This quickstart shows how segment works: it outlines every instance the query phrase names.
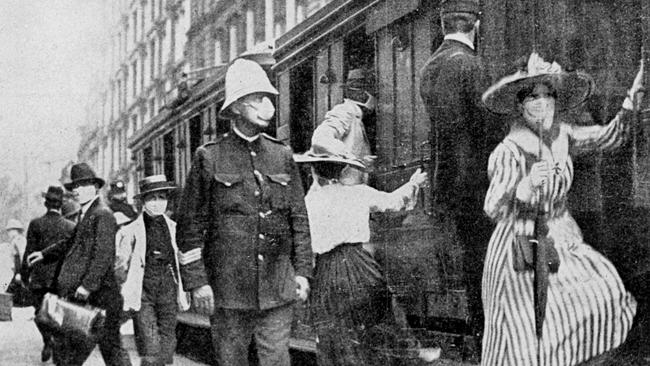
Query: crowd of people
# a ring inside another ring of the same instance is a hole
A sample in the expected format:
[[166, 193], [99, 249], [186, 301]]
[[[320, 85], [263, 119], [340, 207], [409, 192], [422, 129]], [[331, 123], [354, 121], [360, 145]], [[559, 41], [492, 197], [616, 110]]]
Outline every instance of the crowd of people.
[[[486, 89], [484, 68], [474, 46], [480, 11], [476, 1], [449, 0], [440, 5], [444, 40], [422, 70], [420, 92], [430, 118], [435, 175], [417, 169], [400, 188], [387, 193], [367, 185], [375, 160], [364, 126], [365, 119], [374, 113], [376, 86], [367, 70], [350, 70], [343, 86], [344, 101], [332, 108], [314, 131], [309, 151], [295, 155], [287, 145], [264, 133], [276, 111], [271, 100], [279, 93], [256, 62], [242, 58], [232, 61], [225, 76], [225, 99], [219, 116], [231, 120], [231, 131], [198, 148], [173, 218], [169, 216], [168, 201], [177, 188], [162, 175], [147, 176], [139, 184], [140, 213], [128, 204], [123, 181], [110, 183], [109, 205], [99, 195], [105, 183], [85, 162], [73, 165], [66, 188], [76, 198], [64, 199], [64, 188], [52, 186], [43, 194], [46, 213], [30, 222], [25, 239], [21, 222], [10, 220], [6, 230], [12, 242], [0, 244], [0, 289], [4, 292], [13, 280], [27, 284], [37, 312], [47, 292], [105, 309], [106, 315], [99, 337], [83, 342], [39, 325], [43, 340], [42, 361], [53, 358], [56, 365], [82, 365], [97, 343], [107, 365], [131, 365], [118, 331], [123, 320], [132, 317], [141, 365], [173, 364], [177, 313], [190, 307], [210, 317], [213, 348], [220, 366], [247, 365], [249, 345], [254, 340], [260, 365], [289, 365], [289, 339], [296, 300], [307, 302], [317, 338], [318, 365], [385, 365], [394, 360], [377, 351], [386, 349], [428, 363], [440, 357], [440, 348], [426, 347], [395, 316], [395, 306], [380, 266], [366, 245], [370, 239], [370, 212], [412, 210], [423, 187], [433, 189], [435, 209], [452, 213], [461, 245], [479, 248], [464, 261], [472, 331], [482, 336], [482, 365], [576, 365], [620, 346], [631, 328], [636, 310], [636, 300], [625, 288], [614, 266], [586, 243], [566, 204], [574, 173], [572, 158], [581, 153], [616, 149], [629, 136], [634, 97], [642, 87], [642, 65], [617, 116], [605, 126], [578, 127], [565, 120], [562, 114], [582, 104], [593, 93], [594, 81], [585, 73], [564, 71], [558, 63], [545, 62], [535, 51], [516, 70]], [[311, 167], [312, 183], [305, 195], [299, 168], [303, 163]], [[406, 335], [397, 340], [394, 329]]]

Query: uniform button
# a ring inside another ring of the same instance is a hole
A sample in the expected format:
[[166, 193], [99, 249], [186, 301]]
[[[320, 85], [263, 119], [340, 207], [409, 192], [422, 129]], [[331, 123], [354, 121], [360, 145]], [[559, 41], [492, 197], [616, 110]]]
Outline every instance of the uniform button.
[[259, 176], [261, 175], [259, 171], [256, 169], [252, 172], [256, 175]]
[[263, 240], [265, 239], [265, 235], [260, 233], [258, 236], [259, 239]]
[[260, 191], [256, 190], [255, 192], [254, 190], [254, 194], [256, 197], [260, 195]]
[[258, 256], [258, 260], [261, 261], [265, 260], [264, 259], [263, 255], [259, 254]]
[[250, 151], [251, 156], [255, 157], [257, 155], [255, 151]]
[[266, 215], [264, 214], [266, 213], [260, 212], [259, 213], [259, 217], [264, 218], [265, 218]]

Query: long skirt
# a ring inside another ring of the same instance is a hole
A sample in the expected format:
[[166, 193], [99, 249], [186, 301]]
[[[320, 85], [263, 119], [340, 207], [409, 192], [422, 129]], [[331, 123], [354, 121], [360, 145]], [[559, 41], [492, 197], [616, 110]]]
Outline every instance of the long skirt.
[[318, 336], [317, 351], [318, 366], [341, 365], [391, 365], [402, 364], [401, 360], [408, 359], [406, 348], [413, 348], [414, 340], [410, 337], [402, 337], [391, 308], [391, 296], [379, 265], [367, 251], [363, 249], [361, 244], [342, 244], [332, 250], [317, 257], [314, 279], [313, 291], [311, 295], [310, 306], [311, 318]]
[[513, 247], [515, 239], [512, 220], [503, 220], [498, 223], [489, 244], [483, 278], [483, 301], [485, 309], [485, 329], [483, 341], [482, 366], [502, 365], [521, 366], [567, 366], [579, 364], [618, 346], [624, 341], [632, 324], [636, 308], [636, 302], [630, 293], [626, 291], [617, 271], [607, 259], [583, 242], [582, 235], [575, 221], [567, 214], [549, 221], [549, 236], [553, 238], [560, 258], [559, 272], [549, 275], [548, 295], [541, 339], [537, 339], [535, 332], [533, 285], [533, 275], [531, 271], [515, 272], [513, 265]]

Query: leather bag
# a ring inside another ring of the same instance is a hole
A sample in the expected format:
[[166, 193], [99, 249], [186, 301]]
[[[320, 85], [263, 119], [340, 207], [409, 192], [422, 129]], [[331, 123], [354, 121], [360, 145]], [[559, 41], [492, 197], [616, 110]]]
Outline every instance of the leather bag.
[[35, 319], [37, 323], [45, 326], [68, 337], [74, 337], [92, 341], [96, 340], [99, 336], [99, 332], [103, 327], [105, 316], [105, 310], [86, 304], [80, 304], [61, 298], [54, 294], [47, 293], [44, 297], [40, 308]]

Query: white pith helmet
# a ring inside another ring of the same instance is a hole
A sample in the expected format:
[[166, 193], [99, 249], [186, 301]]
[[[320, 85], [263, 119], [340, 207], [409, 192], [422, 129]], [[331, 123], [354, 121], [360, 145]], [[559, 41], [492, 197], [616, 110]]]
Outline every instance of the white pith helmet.
[[237, 100], [249, 94], [261, 92], [275, 95], [279, 94], [277, 90], [271, 83], [262, 67], [256, 62], [240, 58], [235, 60], [229, 67], [225, 76], [225, 100], [220, 110], [219, 114], [221, 118], [231, 119], [233, 117], [229, 107]]

